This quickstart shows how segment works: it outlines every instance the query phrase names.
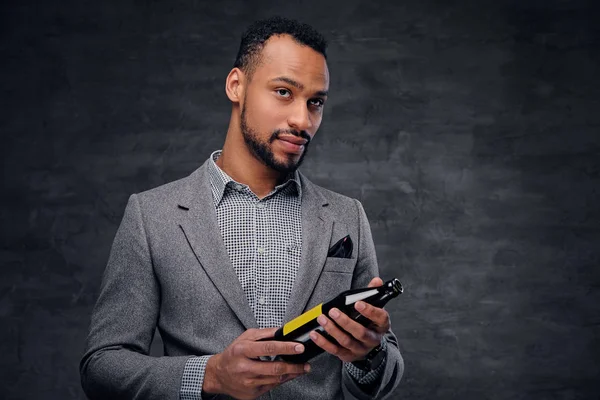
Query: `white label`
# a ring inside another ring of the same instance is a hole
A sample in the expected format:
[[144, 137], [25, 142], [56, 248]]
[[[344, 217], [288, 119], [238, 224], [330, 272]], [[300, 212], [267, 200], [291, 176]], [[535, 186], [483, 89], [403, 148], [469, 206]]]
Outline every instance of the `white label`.
[[346, 296], [345, 306], [346, 305], [347, 305], [355, 303], [360, 300], [363, 300], [376, 294], [378, 294], [378, 290], [377, 289], [373, 289], [371, 290]]

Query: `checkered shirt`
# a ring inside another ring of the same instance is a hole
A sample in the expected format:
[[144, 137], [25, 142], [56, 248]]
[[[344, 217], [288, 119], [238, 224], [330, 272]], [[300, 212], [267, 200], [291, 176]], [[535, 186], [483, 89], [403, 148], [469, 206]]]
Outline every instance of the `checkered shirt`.
[[[283, 325], [284, 314], [300, 262], [302, 245], [301, 202], [302, 195], [298, 172], [289, 176], [284, 183], [275, 187], [264, 199], [259, 199], [248, 186], [236, 182], [215, 164], [222, 151], [214, 151], [211, 156], [209, 166], [209, 177], [218, 223], [227, 251], [251, 309], [260, 328], [277, 327]], [[211, 355], [189, 358], [184, 368], [180, 393], [180, 400], [202, 399], [201, 392], [206, 364]], [[349, 374], [361, 385], [367, 385], [376, 381], [380, 375], [385, 363], [371, 371], [364, 371], [356, 367], [351, 363], [343, 363]]]

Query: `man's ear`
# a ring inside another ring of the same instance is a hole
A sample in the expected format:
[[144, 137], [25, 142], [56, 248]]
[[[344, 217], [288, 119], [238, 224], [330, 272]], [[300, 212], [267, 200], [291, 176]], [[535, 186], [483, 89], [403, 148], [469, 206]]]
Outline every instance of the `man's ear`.
[[226, 93], [231, 102], [236, 103], [240, 103], [244, 96], [245, 84], [245, 75], [240, 69], [236, 67], [231, 70], [226, 79], [226, 83], [225, 88]]

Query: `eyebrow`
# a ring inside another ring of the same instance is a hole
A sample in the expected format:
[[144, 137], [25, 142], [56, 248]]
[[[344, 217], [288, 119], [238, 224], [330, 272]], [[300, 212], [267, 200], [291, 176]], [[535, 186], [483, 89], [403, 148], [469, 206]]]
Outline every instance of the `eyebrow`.
[[[281, 76], [270, 80], [272, 81], [270, 82], [284, 82], [289, 84], [290, 85], [295, 87], [300, 90], [304, 90], [304, 86], [303, 84], [292, 79], [284, 76]], [[328, 91], [326, 90], [316, 91], [316, 95], [323, 96], [328, 96]]]

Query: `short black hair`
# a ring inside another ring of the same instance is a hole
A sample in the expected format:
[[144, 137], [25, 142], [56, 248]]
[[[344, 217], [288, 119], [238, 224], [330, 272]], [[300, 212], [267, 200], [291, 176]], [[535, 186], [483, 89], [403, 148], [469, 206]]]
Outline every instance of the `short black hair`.
[[317, 31], [309, 25], [295, 20], [277, 16], [257, 21], [251, 24], [242, 35], [240, 47], [233, 67], [241, 69], [250, 79], [253, 73], [260, 61], [260, 53], [264, 46], [264, 44], [271, 36], [287, 34], [291, 36], [297, 43], [310, 47], [321, 54], [327, 59], [326, 51], [327, 45], [326, 39]]

